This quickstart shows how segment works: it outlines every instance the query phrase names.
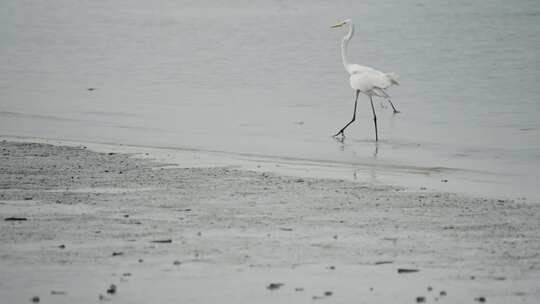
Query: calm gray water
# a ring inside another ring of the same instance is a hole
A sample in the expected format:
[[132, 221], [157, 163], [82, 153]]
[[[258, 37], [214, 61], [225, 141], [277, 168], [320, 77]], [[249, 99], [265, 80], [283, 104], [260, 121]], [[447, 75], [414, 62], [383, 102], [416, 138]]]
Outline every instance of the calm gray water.
[[[480, 173], [494, 191], [538, 197], [537, 182], [540, 178], [540, 2], [536, 0], [443, 1], [439, 0], [293, 1], [142, 1], [98, 1], [67, 0], [63, 1], [3, 1], [0, 5], [0, 134], [128, 144], [202, 149], [226, 152], [355, 164], [365, 163], [448, 168], [455, 171]], [[343, 145], [329, 138], [351, 118], [353, 102], [347, 74], [341, 65], [339, 43], [346, 29], [332, 30], [328, 27], [343, 17], [351, 17], [356, 24], [356, 35], [349, 48], [353, 62], [400, 74], [402, 85], [391, 90], [394, 102], [403, 113], [394, 116], [377, 101], [381, 142], [375, 146], [370, 106], [367, 97], [361, 96], [356, 123], [349, 128], [347, 139]]]

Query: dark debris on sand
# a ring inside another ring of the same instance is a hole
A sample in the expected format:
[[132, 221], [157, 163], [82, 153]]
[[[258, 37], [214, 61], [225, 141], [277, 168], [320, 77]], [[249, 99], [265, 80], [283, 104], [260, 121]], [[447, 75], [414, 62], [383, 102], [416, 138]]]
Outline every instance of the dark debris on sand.
[[265, 287], [269, 290], [276, 290], [280, 288], [285, 284], [282, 283], [271, 283]]
[[419, 270], [417, 269], [412, 269], [402, 268], [398, 268], [397, 272], [400, 274], [405, 273], [412, 273], [419, 272]]
[[106, 292], [109, 294], [115, 294], [117, 292], [117, 288], [115, 284], [111, 284], [109, 288], [108, 288]]

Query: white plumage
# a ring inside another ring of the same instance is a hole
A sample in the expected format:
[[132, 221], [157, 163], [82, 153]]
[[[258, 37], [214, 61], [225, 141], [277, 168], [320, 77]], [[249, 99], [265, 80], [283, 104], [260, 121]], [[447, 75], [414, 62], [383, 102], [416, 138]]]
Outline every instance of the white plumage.
[[385, 73], [369, 67], [356, 64], [352, 64], [348, 62], [347, 49], [349, 41], [351, 40], [354, 34], [354, 25], [350, 19], [347, 19], [333, 26], [335, 28], [348, 24], [349, 26], [349, 33], [343, 38], [341, 46], [341, 52], [343, 64], [346, 70], [350, 75], [350, 86], [356, 93], [354, 113], [351, 121], [337, 133], [334, 136], [342, 135], [344, 138], [344, 131], [355, 119], [357, 102], [358, 96], [360, 92], [369, 96], [371, 103], [374, 118], [376, 142], [378, 139], [377, 121], [372, 98], [374, 96], [385, 98], [392, 106], [394, 113], [400, 113], [395, 108], [386, 90], [387, 89], [394, 85], [399, 85], [399, 76], [394, 73]]

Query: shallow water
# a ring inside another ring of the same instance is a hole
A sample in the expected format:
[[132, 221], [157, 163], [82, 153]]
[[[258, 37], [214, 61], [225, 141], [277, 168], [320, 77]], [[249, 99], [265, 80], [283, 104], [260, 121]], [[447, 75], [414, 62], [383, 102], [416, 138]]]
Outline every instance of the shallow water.
[[[157, 3], [134, 1], [16, 1], [0, 3], [0, 134], [176, 148], [191, 148], [240, 154], [349, 164], [352, 169], [362, 164], [439, 168], [452, 177], [483, 183], [487, 194], [540, 197], [536, 181], [540, 179], [540, 85], [540, 2], [536, 1], [378, 1], [298, 1], [291, 3], [280, 1], [163, 1]], [[376, 101], [381, 141], [375, 145], [370, 105], [365, 95], [360, 97], [357, 122], [350, 127], [344, 144], [329, 137], [351, 119], [353, 103], [348, 76], [341, 65], [339, 43], [346, 30], [330, 30], [329, 25], [344, 17], [350, 17], [356, 22], [356, 35], [350, 46], [351, 61], [400, 74], [402, 85], [391, 90], [393, 100], [402, 113], [394, 115]]]

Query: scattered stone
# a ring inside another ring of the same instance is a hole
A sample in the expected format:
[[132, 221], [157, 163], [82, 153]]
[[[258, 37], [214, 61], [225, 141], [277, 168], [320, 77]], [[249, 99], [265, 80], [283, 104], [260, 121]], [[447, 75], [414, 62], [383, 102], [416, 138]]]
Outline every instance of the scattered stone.
[[280, 230], [285, 231], [293, 231], [293, 229], [291, 228], [280, 228]]
[[326, 291], [324, 294], [324, 296], [328, 296], [326, 297], [331, 296], [333, 295], [333, 292], [331, 291]]
[[58, 291], [52, 290], [51, 293], [51, 295], [65, 295], [68, 294], [64, 291]]
[[419, 296], [417, 297], [416, 298], [416, 302], [419, 303], [425, 303], [426, 299], [424, 296]]
[[117, 290], [116, 286], [115, 284], [111, 284], [109, 288], [108, 288], [106, 292], [109, 294], [115, 294]]
[[91, 87], [86, 89], [88, 90], [86, 91], [92, 91], [96, 90], [96, 88]]
[[433, 289], [431, 286], [428, 286], [427, 289], [430, 293]]
[[126, 277], [131, 276], [131, 273], [128, 272], [126, 273], [121, 274]]
[[162, 240], [154, 240], [150, 242], [154, 243], [172, 243], [172, 239], [166, 239]]
[[59, 247], [57, 248], [64, 249], [67, 247], [63, 244], [62, 244], [58, 246]]
[[123, 252], [113, 252], [112, 254], [113, 258], [115, 256], [119, 256], [123, 255]]
[[112, 155], [110, 156], [117, 154], [113, 152], [109, 152], [108, 155]]
[[140, 258], [138, 261], [140, 263], [142, 263], [144, 260]]
[[34, 198], [30, 197], [25, 197], [22, 199], [27, 200], [31, 200]]
[[104, 301], [108, 299], [102, 294], [99, 295], [99, 300], [102, 301]]
[[129, 218], [129, 214], [125, 214], [124, 217], [125, 218]]
[[300, 287], [295, 288], [295, 291], [300, 292], [300, 291], [304, 291], [304, 288]]
[[285, 284], [281, 283], [270, 283], [266, 288], [269, 290], [276, 290], [283, 286]]
[[28, 218], [20, 217], [10, 217], [3, 219], [6, 221], [26, 221], [27, 219]]
[[335, 270], [335, 266], [331, 266], [327, 267], [327, 269], [334, 270]]
[[475, 280], [475, 276], [470, 276], [471, 281], [472, 280]]
[[173, 263], [173, 265], [181, 265], [181, 262], [177, 260], [176, 259]]
[[474, 299], [474, 300], [481, 303], [487, 302], [486, 301], [485, 297], [481, 296]]
[[35, 303], [39, 303], [40, 302], [40, 298], [37, 296], [35, 296], [31, 298], [31, 302]]
[[391, 264], [394, 262], [392, 261], [378, 261], [373, 264], [375, 265], [380, 265], [387, 264]]
[[295, 182], [299, 183], [303, 183], [304, 181], [304, 179], [298, 178], [300, 179], [296, 179]]
[[410, 269], [402, 268], [398, 268], [397, 272], [400, 274], [403, 273], [410, 273], [419, 272], [419, 270], [417, 269]]
[[441, 182], [446, 183], [448, 182], [448, 179], [442, 179]]
[[446, 291], [442, 290], [444, 291], [440, 291], [440, 296], [443, 297], [447, 295]]

